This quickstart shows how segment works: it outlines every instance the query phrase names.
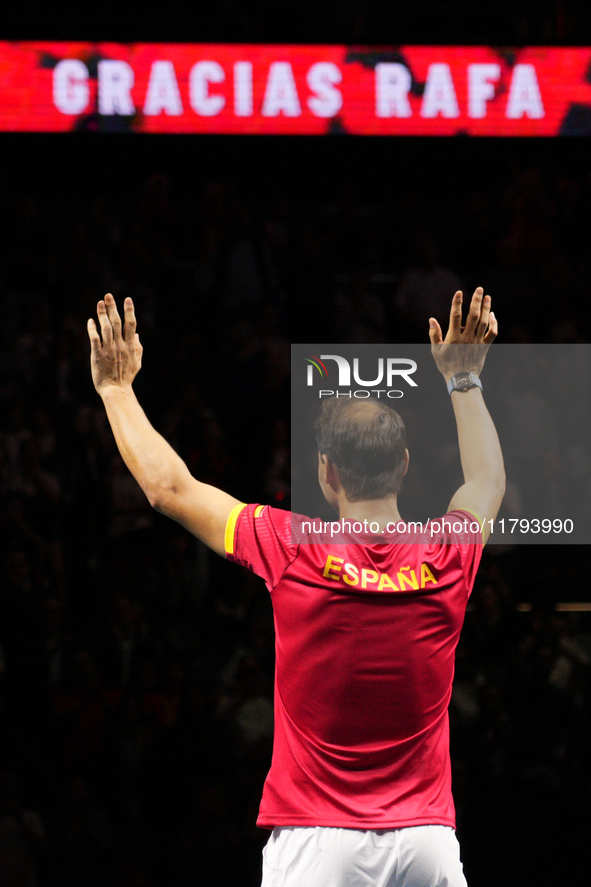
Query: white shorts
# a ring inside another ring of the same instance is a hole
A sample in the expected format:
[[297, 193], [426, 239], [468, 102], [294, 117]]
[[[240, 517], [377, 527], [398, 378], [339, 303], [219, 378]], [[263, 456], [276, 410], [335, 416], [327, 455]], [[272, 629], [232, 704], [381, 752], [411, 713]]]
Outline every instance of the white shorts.
[[455, 832], [451, 827], [439, 825], [427, 825], [389, 830], [362, 830], [326, 827], [275, 827], [263, 852], [263, 872], [262, 887], [467, 887], [459, 854], [459, 846]]

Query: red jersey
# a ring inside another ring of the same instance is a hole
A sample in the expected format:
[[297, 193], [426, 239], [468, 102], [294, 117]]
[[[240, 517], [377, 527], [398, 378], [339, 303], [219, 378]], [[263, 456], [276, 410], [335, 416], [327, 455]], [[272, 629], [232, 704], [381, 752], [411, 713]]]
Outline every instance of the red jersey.
[[[268, 828], [281, 825], [380, 829], [429, 824], [456, 825], [451, 789], [448, 710], [452, 687], [455, 651], [482, 550], [482, 536], [417, 544], [402, 541], [341, 544], [303, 544], [293, 540], [290, 513], [267, 506], [239, 505], [231, 512], [226, 531], [226, 556], [263, 577], [271, 594], [276, 631], [275, 730], [272, 763], [265, 784], [257, 825]], [[472, 514], [454, 511], [450, 519], [474, 521]]]

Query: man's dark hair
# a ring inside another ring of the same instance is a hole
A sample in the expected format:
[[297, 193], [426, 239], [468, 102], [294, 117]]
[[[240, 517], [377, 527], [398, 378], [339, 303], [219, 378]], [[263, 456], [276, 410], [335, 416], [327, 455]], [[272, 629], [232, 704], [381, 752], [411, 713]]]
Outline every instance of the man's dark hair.
[[397, 412], [388, 405], [375, 398], [354, 401], [331, 397], [323, 401], [315, 424], [316, 442], [320, 453], [325, 454], [338, 469], [339, 477], [347, 499], [351, 502], [382, 498], [400, 492], [404, 470], [404, 455], [406, 444], [405, 426]]

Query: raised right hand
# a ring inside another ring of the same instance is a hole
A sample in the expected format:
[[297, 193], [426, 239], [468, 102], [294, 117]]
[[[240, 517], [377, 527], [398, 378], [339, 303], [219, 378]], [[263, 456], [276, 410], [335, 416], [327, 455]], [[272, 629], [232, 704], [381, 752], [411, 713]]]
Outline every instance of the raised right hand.
[[473, 295], [465, 326], [462, 326], [462, 307], [463, 295], [461, 291], [456, 292], [452, 301], [449, 328], [444, 340], [440, 326], [436, 318], [430, 318], [430, 327], [429, 332], [432, 353], [438, 368], [447, 381], [457, 372], [470, 371], [480, 376], [488, 349], [498, 334], [498, 324], [495, 316], [491, 309], [491, 296], [483, 296], [483, 289], [478, 286]]
[[99, 395], [109, 387], [129, 388], [140, 369], [143, 349], [136, 331], [136, 320], [132, 298], [126, 298], [124, 304], [125, 323], [123, 333], [121, 321], [114, 298], [109, 293], [97, 305], [97, 313], [101, 331], [102, 342], [94, 320], [89, 318], [87, 326], [91, 347], [91, 371], [94, 385]]

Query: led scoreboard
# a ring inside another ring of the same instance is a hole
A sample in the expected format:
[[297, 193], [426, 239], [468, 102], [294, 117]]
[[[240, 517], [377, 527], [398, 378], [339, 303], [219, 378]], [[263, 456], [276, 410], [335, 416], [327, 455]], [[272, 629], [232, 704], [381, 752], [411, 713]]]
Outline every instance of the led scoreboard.
[[0, 42], [0, 131], [55, 132], [80, 131], [168, 133], [432, 135], [532, 136], [591, 135], [591, 48], [518, 48], [408, 46], [404, 47], [356, 47], [316, 45], [142, 44], [31, 42]]

